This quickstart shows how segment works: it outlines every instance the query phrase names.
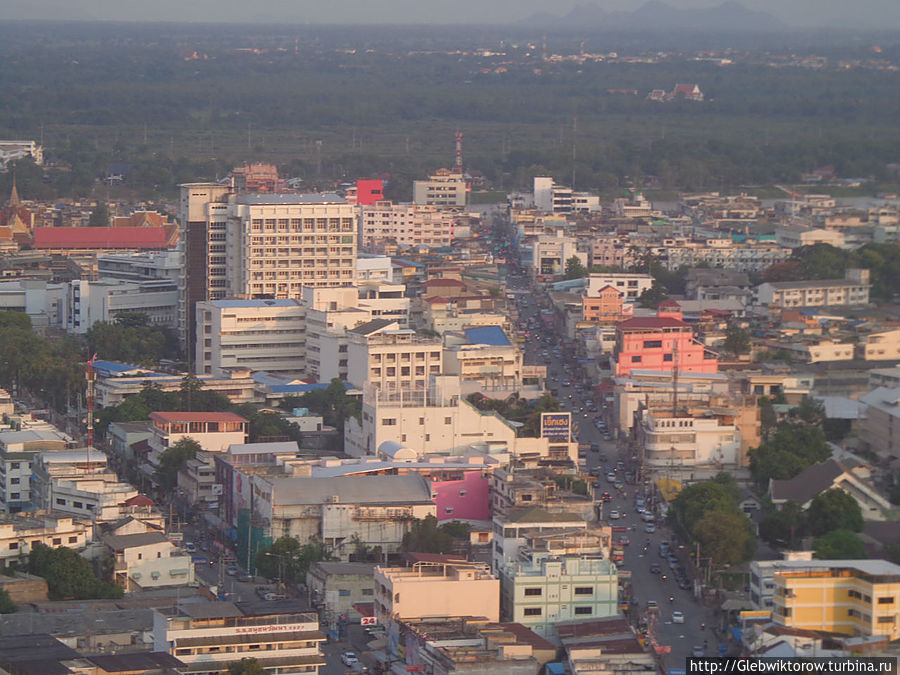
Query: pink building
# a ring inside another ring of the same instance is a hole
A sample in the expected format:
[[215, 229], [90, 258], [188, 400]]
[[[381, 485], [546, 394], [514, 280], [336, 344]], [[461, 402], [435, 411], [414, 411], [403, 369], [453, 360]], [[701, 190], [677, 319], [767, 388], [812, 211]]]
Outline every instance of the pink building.
[[658, 309], [656, 317], [636, 317], [619, 323], [616, 328], [617, 335], [614, 356], [616, 363], [615, 376], [626, 376], [636, 369], [660, 371], [672, 371], [676, 364], [681, 373], [716, 373], [718, 369], [717, 355], [695, 339], [691, 326], [683, 321], [680, 309], [675, 302], [663, 302]]
[[435, 495], [436, 513], [438, 521], [453, 520], [452, 519], [489, 521], [491, 519], [490, 506], [489, 479], [480, 471], [466, 471], [460, 480], [444, 480], [432, 479], [432, 490]]

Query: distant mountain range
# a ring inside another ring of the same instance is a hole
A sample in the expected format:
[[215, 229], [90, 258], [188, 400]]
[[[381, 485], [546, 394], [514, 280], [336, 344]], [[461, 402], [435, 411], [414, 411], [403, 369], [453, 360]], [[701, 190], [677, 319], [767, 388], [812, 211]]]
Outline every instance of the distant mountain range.
[[750, 10], [734, 0], [728, 0], [719, 5], [702, 9], [678, 9], [659, 0], [650, 0], [633, 11], [608, 11], [594, 4], [576, 6], [568, 14], [561, 16], [544, 13], [535, 14], [523, 20], [522, 25], [541, 26], [548, 28], [635, 31], [686, 31], [763, 32], [784, 30], [787, 26], [773, 15], [760, 11]]

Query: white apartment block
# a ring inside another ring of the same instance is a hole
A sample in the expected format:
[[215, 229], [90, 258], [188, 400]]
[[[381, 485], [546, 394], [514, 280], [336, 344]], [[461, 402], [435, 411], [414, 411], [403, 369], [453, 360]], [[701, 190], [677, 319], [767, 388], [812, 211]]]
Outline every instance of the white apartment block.
[[862, 357], [866, 360], [891, 360], [895, 361], [900, 360], [900, 329], [879, 332], [868, 334], [862, 337], [861, 342]]
[[360, 218], [361, 227], [360, 244], [364, 247], [371, 247], [389, 240], [395, 242], [400, 248], [423, 246], [428, 247], [449, 246], [454, 236], [455, 213], [432, 205], [416, 204], [395, 204], [389, 201], [380, 201], [372, 206], [362, 206]]
[[384, 443], [391, 442], [407, 447], [420, 456], [500, 453], [514, 456], [525, 462], [536, 464], [543, 460], [576, 462], [578, 444], [568, 439], [518, 437], [516, 426], [495, 413], [480, 411], [463, 398], [460, 378], [452, 376], [431, 377], [427, 388], [408, 390], [393, 390], [378, 388], [370, 383], [364, 390], [361, 420], [349, 419], [345, 427], [345, 451], [349, 456], [361, 457], [375, 454]]
[[230, 207], [226, 244], [226, 251], [234, 265], [226, 279], [226, 287], [230, 295], [248, 297], [300, 298], [302, 286], [338, 286], [354, 284], [357, 249], [355, 208], [336, 195], [244, 194], [235, 197]]
[[42, 280], [21, 279], [9, 281], [0, 281], [0, 311], [15, 311], [27, 314], [32, 323], [32, 327], [36, 329], [49, 327], [63, 328], [69, 284], [49, 284]]
[[[57, 506], [70, 507], [69, 503], [59, 504], [55, 501], [54, 494], [60, 480], [74, 480], [93, 477], [97, 480], [117, 481], [117, 477], [108, 471], [107, 456], [101, 451], [84, 449], [44, 452], [38, 453], [32, 462], [31, 499], [36, 509], [52, 510]], [[90, 518], [90, 510], [85, 508], [76, 513]]]
[[[112, 406], [120, 404], [124, 399], [141, 391], [149, 379], [164, 392], [180, 392], [184, 376], [155, 373], [151, 375], [143, 374], [136, 374], [132, 376], [98, 378], [95, 385], [95, 401], [98, 406]], [[233, 403], [247, 403], [260, 402], [263, 396], [256, 391], [256, 383], [248, 370], [233, 369], [219, 376], [202, 374], [196, 376], [204, 389], [217, 392], [225, 396]]]
[[557, 214], [567, 214], [577, 212], [599, 213], [601, 209], [600, 205], [599, 196], [581, 192], [576, 192], [571, 188], [556, 184], [551, 177], [533, 177], [533, 191], [535, 208], [541, 211]]
[[198, 373], [221, 375], [228, 369], [241, 368], [287, 375], [300, 374], [305, 371], [306, 337], [306, 308], [296, 299], [220, 300], [199, 302], [196, 307], [197, 335], [195, 358], [195, 368]]
[[117, 279], [134, 282], [167, 280], [179, 284], [183, 276], [184, 256], [182, 250], [121, 253], [108, 253], [97, 256], [97, 276], [102, 279]]
[[426, 180], [413, 181], [413, 204], [449, 207], [465, 207], [467, 197], [467, 185], [463, 175], [455, 171], [444, 169], [439, 169]]
[[358, 307], [368, 312], [371, 319], [388, 319], [397, 321], [401, 328], [409, 327], [410, 298], [406, 296], [406, 285], [383, 282], [369, 281], [358, 284]]
[[848, 269], [845, 279], [816, 280], [791, 282], [767, 282], [759, 285], [756, 290], [756, 299], [759, 304], [771, 307], [803, 307], [868, 304], [869, 300], [869, 271], [865, 269]]
[[577, 240], [573, 237], [566, 236], [560, 231], [553, 235], [545, 235], [539, 236], [532, 242], [532, 257], [531, 264], [534, 275], [558, 275], [564, 272], [567, 261], [574, 256], [578, 258], [583, 265], [587, 265], [587, 254], [579, 251], [577, 247]]
[[639, 447], [643, 447], [643, 458], [647, 466], [672, 472], [699, 467], [711, 467], [720, 468], [737, 466], [740, 460], [741, 434], [735, 423], [738, 414], [724, 411], [673, 416], [670, 410], [657, 409], [642, 409], [638, 429]]
[[216, 673], [227, 672], [231, 663], [238, 662], [243, 658], [254, 658], [265, 672], [301, 673], [315, 675], [326, 663], [320, 647], [327, 637], [320, 631], [318, 617], [315, 613], [300, 613], [265, 607], [259, 608], [253, 603], [239, 605], [229, 602], [194, 602], [181, 604], [176, 607], [153, 610], [153, 651], [169, 653], [187, 665], [187, 673]]
[[169, 280], [130, 282], [113, 279], [105, 279], [100, 281], [76, 280], [69, 283], [66, 301], [63, 307], [63, 328], [71, 333], [84, 334], [97, 322], [113, 322], [120, 313], [139, 313], [147, 316], [151, 325], [175, 328], [178, 320], [180, 293], [176, 282]]
[[669, 270], [674, 271], [683, 266], [691, 267], [703, 264], [746, 272], [760, 272], [772, 265], [783, 261], [790, 257], [791, 249], [782, 245], [770, 242], [755, 242], [737, 243], [729, 239], [707, 239], [700, 242], [686, 239], [664, 239], [661, 245], [656, 245], [650, 248], [655, 258]]
[[55, 514], [27, 517], [17, 514], [0, 516], [0, 565], [6, 566], [13, 561], [19, 561], [29, 554], [34, 544], [40, 543], [53, 548], [62, 546], [79, 550], [84, 549], [91, 538], [91, 526], [89, 522]]
[[839, 248], [845, 247], [845, 236], [840, 231], [834, 230], [796, 226], [783, 226], [776, 228], [776, 240], [779, 246], [791, 249], [823, 243]]
[[347, 380], [358, 387], [368, 382], [377, 388], [395, 390], [425, 388], [429, 377], [442, 373], [443, 357], [443, 344], [440, 338], [422, 337], [413, 330], [400, 328], [398, 322], [387, 319], [375, 319], [348, 331], [347, 360]]
[[8, 162], [13, 161], [27, 157], [31, 157], [34, 161], [36, 165], [42, 165], [43, 161], [43, 147], [37, 142], [33, 140], [29, 141], [25, 140], [0, 140], [0, 167], [5, 167]]
[[[523, 358], [521, 353], [514, 345], [460, 344], [449, 344], [444, 351], [444, 374], [460, 376], [464, 393], [470, 393], [467, 384], [472, 383], [476, 387], [471, 391], [491, 390], [516, 391], [523, 386]], [[451, 340], [452, 336], [448, 335], [446, 339]]]
[[498, 574], [509, 565], [528, 559], [531, 552], [531, 542], [537, 539], [548, 538], [552, 535], [573, 535], [576, 542], [581, 536], [590, 532], [591, 522], [582, 514], [566, 511], [551, 511], [539, 506], [519, 506], [504, 514], [493, 515], [492, 524], [493, 529], [492, 568]]
[[119, 482], [115, 473], [106, 473], [96, 477], [89, 474], [71, 479], [55, 478], [51, 479], [49, 500], [45, 507], [77, 517], [92, 520], [96, 523], [115, 521], [122, 516], [122, 506], [125, 501], [138, 495], [138, 491], [129, 483]]
[[633, 303], [646, 291], [652, 287], [653, 277], [648, 274], [610, 273], [591, 273], [586, 280], [585, 295], [589, 297], [598, 297], [603, 288], [610, 286], [623, 293], [623, 303]]
[[153, 424], [153, 434], [148, 441], [153, 451], [162, 452], [184, 438], [192, 438], [207, 452], [224, 452], [233, 444], [243, 444], [247, 442], [249, 421], [231, 412], [199, 412], [181, 411], [169, 412], [151, 412], [150, 420]]
[[356, 275], [357, 284], [368, 281], [387, 282], [391, 282], [393, 278], [393, 267], [391, 258], [389, 256], [364, 253], [360, 253], [357, 257], [356, 267], [357, 277]]
[[53, 428], [45, 429], [26, 429], [18, 431], [0, 431], [0, 510], [9, 513], [39, 509], [38, 495], [33, 492], [32, 483], [33, 467], [38, 455], [43, 452], [65, 451], [69, 446], [70, 438]]
[[592, 619], [614, 616], [618, 614], [618, 570], [611, 560], [585, 556], [566, 556], [561, 558], [539, 557], [531, 561], [507, 563], [500, 571], [501, 585], [501, 619], [524, 625], [539, 635], [552, 640], [556, 637], [554, 625], [560, 622]]

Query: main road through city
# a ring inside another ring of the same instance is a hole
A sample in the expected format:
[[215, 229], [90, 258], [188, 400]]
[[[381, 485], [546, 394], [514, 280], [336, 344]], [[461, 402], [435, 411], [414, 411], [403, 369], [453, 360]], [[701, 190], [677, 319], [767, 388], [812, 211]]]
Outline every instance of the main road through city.
[[[696, 647], [704, 648], [706, 655], [715, 655], [718, 643], [712, 629], [714, 621], [711, 611], [702, 607], [690, 591], [679, 588], [666, 560], [659, 556], [659, 542], [672, 541], [672, 533], [663, 521], [655, 523], [655, 532], [646, 532], [646, 527], [635, 507], [635, 497], [649, 488], [635, 482], [625, 483], [625, 471], [637, 469], [636, 460], [604, 430], [597, 427], [595, 421], [604, 416], [603, 402], [593, 400], [577, 363], [568, 357], [551, 325], [541, 319], [540, 309], [533, 294], [517, 294], [519, 311], [518, 329], [529, 332], [524, 343], [525, 363], [547, 365], [549, 377], [548, 387], [556, 392], [561, 408], [571, 412], [577, 438], [582, 447], [590, 445], [600, 450], [586, 453], [588, 471], [598, 475], [590, 481], [598, 481], [598, 488], [590, 491], [598, 498], [607, 490], [612, 500], [603, 505], [602, 515], [612, 526], [627, 527], [627, 532], [614, 534], [614, 541], [623, 535], [631, 541], [626, 547], [623, 569], [631, 572], [630, 597], [622, 597], [623, 603], [637, 607], [648, 620], [659, 645], [671, 647], [671, 653], [663, 656], [663, 664], [666, 670], [684, 668], [686, 659]], [[509, 279], [508, 291], [530, 290], [522, 276]], [[617, 481], [625, 484], [619, 489], [606, 479], [606, 472], [616, 469]], [[646, 612], [648, 600], [656, 602], [660, 611], [651, 615]], [[673, 613], [676, 609], [684, 614], [684, 623], [673, 623]], [[654, 562], [660, 566], [660, 573], [654, 573], [649, 569]], [[621, 518], [609, 520], [611, 511], [617, 511]]]

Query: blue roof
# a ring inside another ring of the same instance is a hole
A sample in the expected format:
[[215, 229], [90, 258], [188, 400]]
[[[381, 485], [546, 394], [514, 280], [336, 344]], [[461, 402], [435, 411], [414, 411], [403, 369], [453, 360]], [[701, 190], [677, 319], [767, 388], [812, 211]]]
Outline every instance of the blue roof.
[[119, 373], [134, 370], [139, 368], [138, 366], [120, 362], [101, 360], [94, 360], [93, 365], [96, 372], [102, 370], [111, 373]]
[[473, 344], [481, 344], [499, 346], [509, 346], [511, 344], [500, 326], [485, 326], [480, 327], [465, 329], [464, 332], [469, 342]]
[[546, 664], [547, 671], [553, 675], [564, 675], [565, 671], [565, 667], [563, 663], [559, 662], [551, 662]]
[[216, 300], [211, 302], [214, 306], [222, 308], [240, 308], [263, 307], [291, 307], [299, 305], [298, 301], [293, 299], [233, 299], [231, 300]]

